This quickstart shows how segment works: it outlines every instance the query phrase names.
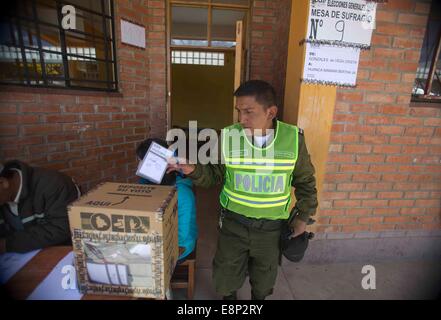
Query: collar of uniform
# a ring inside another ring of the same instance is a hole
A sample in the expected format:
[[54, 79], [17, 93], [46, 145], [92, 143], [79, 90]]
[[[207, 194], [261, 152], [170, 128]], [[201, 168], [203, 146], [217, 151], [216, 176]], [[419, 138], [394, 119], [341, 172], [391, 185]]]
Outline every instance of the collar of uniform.
[[23, 176], [21, 170], [20, 170], [16, 168], [11, 168], [11, 170], [17, 171], [19, 173], [20, 179], [20, 184], [19, 189], [15, 198], [13, 202], [9, 202], [12, 204], [13, 203], [17, 205], [19, 202], [20, 197], [22, 192], [23, 184]]

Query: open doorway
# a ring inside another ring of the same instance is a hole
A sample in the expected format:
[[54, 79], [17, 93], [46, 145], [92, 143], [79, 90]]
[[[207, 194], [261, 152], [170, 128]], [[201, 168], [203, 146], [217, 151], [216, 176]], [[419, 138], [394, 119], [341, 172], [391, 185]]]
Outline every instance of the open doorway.
[[[199, 129], [208, 128], [221, 129], [235, 121], [233, 93], [238, 81], [245, 79], [245, 63], [244, 63], [246, 43], [244, 30], [249, 20], [250, 0], [219, 0], [181, 1], [169, 0], [168, 5], [168, 59], [169, 123], [169, 128], [177, 127], [187, 128], [190, 120], [197, 121]], [[240, 36], [238, 39], [238, 21], [241, 21]]]

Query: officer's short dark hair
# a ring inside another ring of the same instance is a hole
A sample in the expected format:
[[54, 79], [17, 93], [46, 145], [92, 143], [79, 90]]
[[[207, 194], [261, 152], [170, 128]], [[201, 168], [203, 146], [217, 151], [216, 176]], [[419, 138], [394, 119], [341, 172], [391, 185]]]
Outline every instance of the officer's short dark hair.
[[253, 96], [258, 103], [264, 106], [265, 109], [272, 106], [276, 106], [276, 93], [274, 88], [267, 82], [260, 80], [250, 80], [240, 85], [238, 89], [234, 92], [234, 96], [237, 97], [249, 96]]
[[[154, 142], [162, 146], [163, 147], [168, 148], [168, 145], [166, 141], [161, 139], [155, 138], [149, 138], [139, 144], [136, 150], [137, 157], [141, 160], [144, 158], [151, 144]], [[175, 172], [170, 172], [172, 173], [165, 173], [165, 174], [161, 183], [161, 185], [175, 185], [176, 181], [176, 176]]]

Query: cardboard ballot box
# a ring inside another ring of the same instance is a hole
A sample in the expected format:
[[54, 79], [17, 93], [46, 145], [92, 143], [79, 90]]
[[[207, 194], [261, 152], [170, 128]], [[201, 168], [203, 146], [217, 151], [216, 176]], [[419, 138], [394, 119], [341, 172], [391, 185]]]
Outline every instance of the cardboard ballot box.
[[69, 217], [79, 288], [82, 293], [97, 294], [119, 295], [150, 298], [165, 299], [165, 292], [169, 288], [170, 282], [178, 256], [177, 207], [177, 196], [175, 187], [165, 186], [113, 183], [108, 182], [98, 186], [69, 206]]

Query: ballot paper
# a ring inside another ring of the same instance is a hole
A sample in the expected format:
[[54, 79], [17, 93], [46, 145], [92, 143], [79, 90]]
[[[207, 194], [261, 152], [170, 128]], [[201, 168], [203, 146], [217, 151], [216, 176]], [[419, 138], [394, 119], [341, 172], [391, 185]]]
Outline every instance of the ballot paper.
[[128, 270], [127, 265], [115, 264], [107, 264], [91, 263], [87, 262], [87, 268], [89, 277], [92, 282], [107, 284], [120, 285], [128, 285]]
[[137, 175], [150, 181], [155, 183], [160, 184], [165, 173], [167, 166], [167, 159], [173, 156], [173, 151], [169, 150], [154, 142], [150, 146], [144, 158], [140, 164], [136, 173]]

